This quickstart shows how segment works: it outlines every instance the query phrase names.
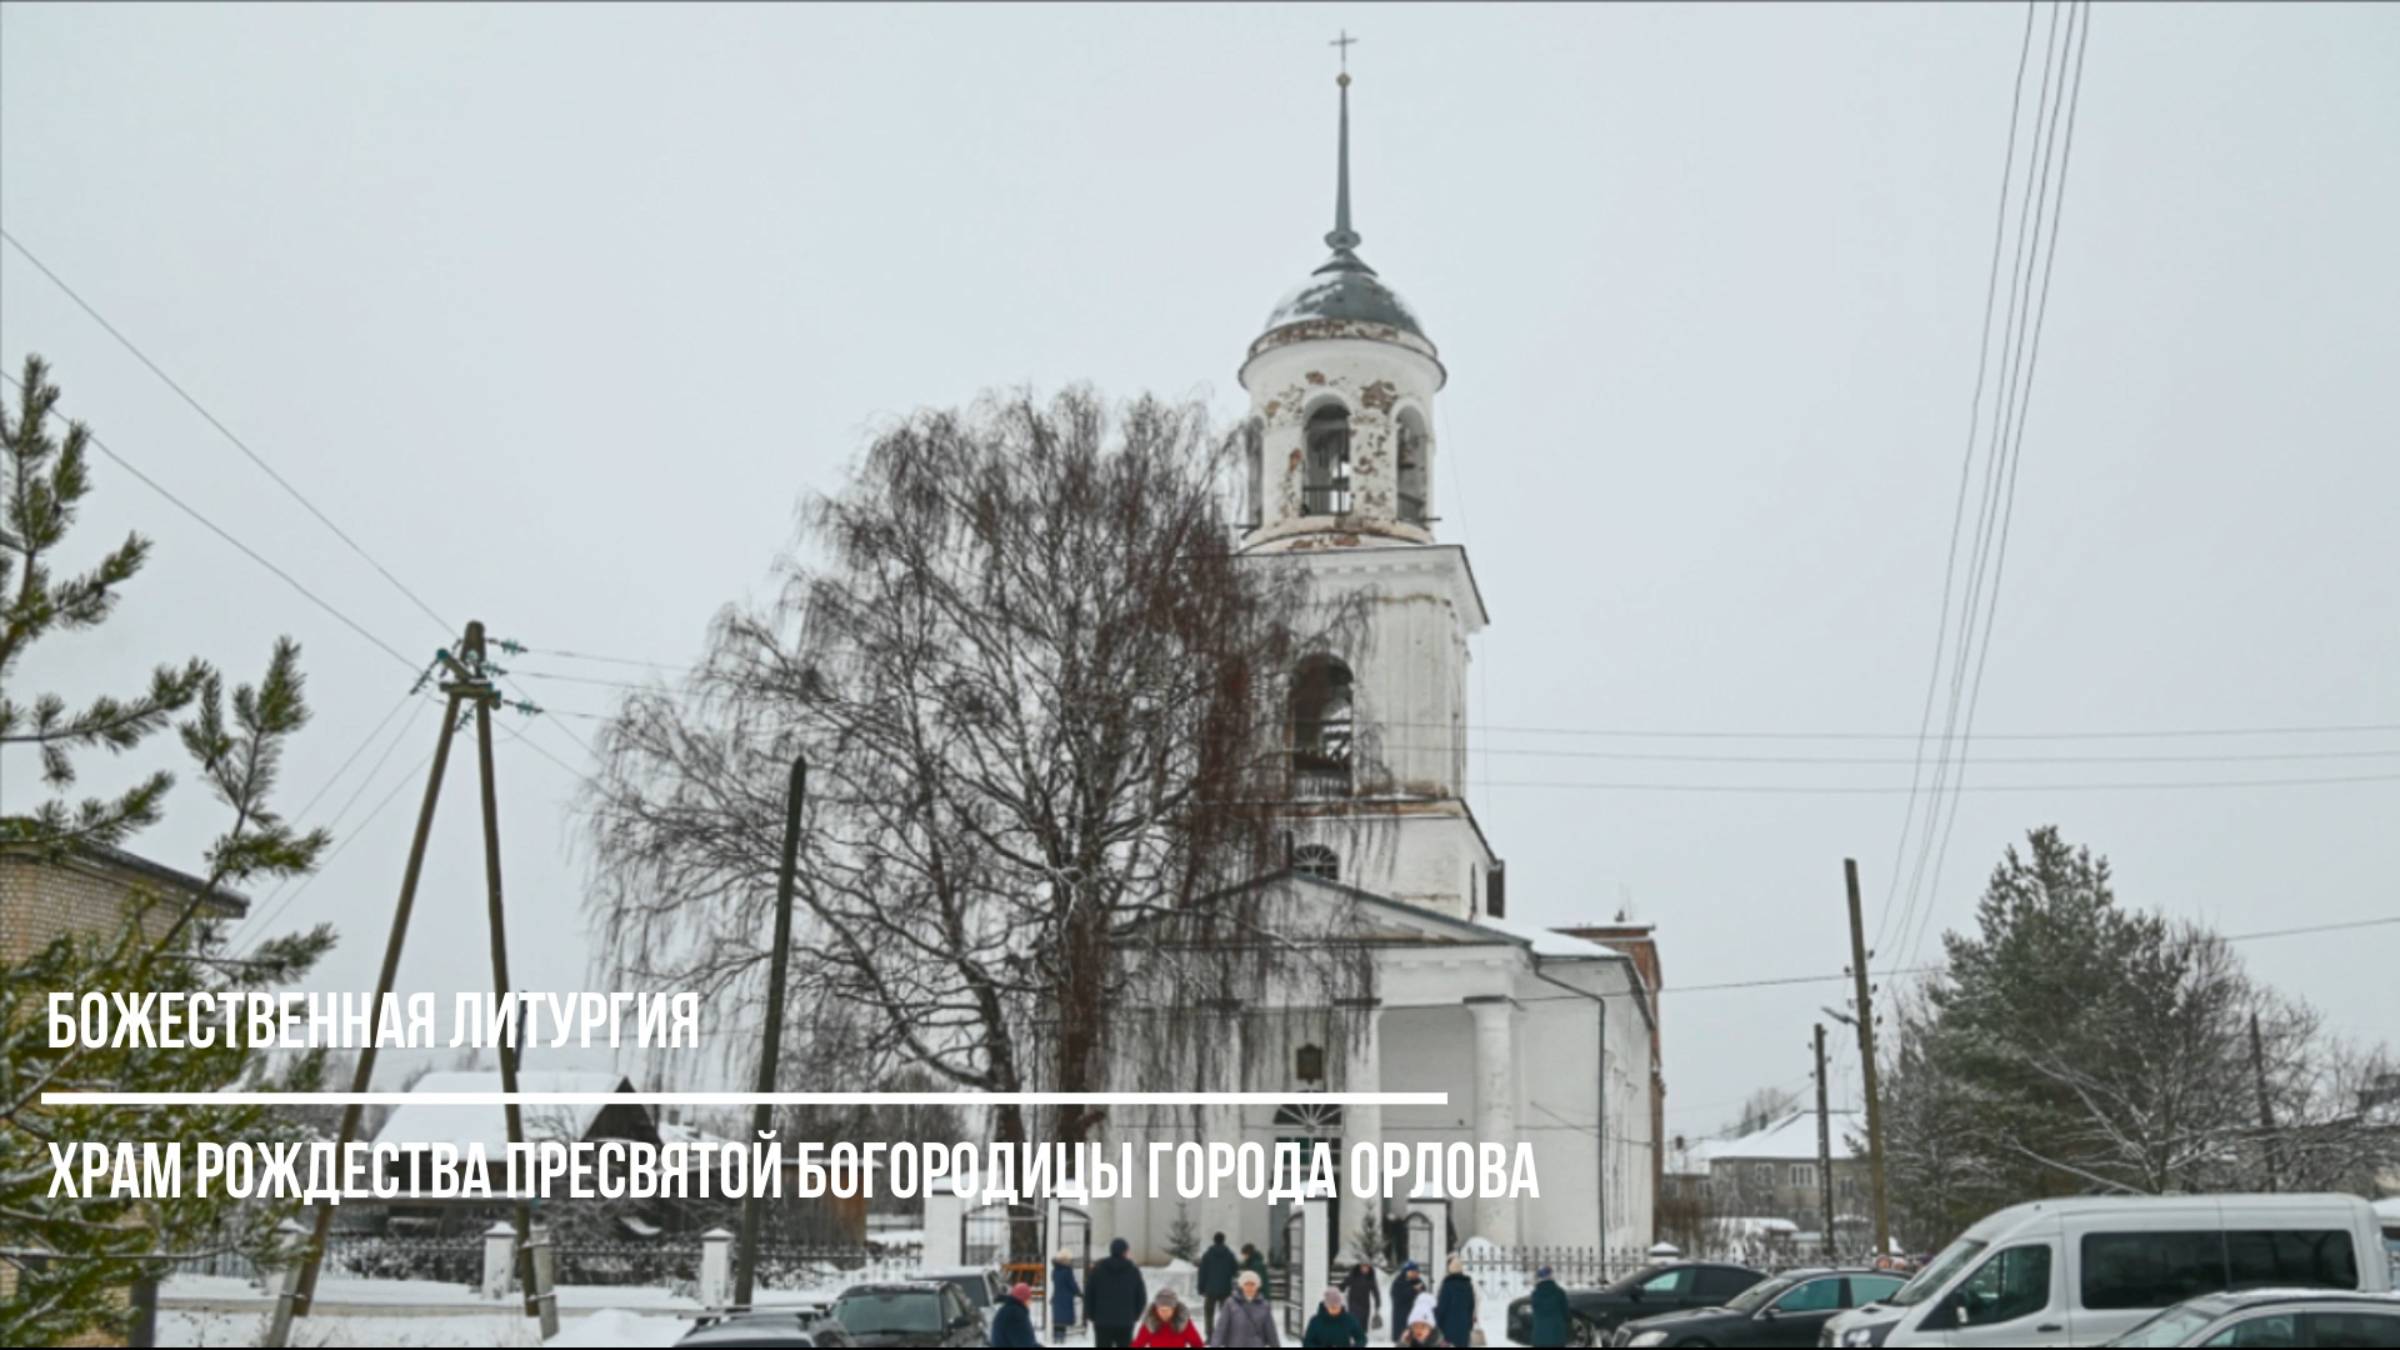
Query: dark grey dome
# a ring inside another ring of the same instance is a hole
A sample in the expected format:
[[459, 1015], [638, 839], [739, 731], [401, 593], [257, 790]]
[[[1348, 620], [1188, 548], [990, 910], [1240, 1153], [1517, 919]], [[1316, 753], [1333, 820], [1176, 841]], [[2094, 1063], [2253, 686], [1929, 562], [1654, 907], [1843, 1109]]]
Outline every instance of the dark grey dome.
[[1354, 321], [1386, 325], [1424, 338], [1423, 326], [1409, 305], [1348, 248], [1337, 247], [1332, 257], [1278, 303], [1265, 322], [1267, 331], [1314, 320]]

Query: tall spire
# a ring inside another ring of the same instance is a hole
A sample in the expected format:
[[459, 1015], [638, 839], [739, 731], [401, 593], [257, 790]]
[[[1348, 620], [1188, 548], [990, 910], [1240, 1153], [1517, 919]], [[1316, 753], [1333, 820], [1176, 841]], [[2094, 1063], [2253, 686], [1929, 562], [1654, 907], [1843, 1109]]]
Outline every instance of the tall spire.
[[1352, 228], [1350, 200], [1348, 90], [1351, 80], [1346, 69], [1347, 47], [1359, 40], [1348, 35], [1346, 29], [1331, 43], [1340, 51], [1343, 68], [1337, 77], [1340, 103], [1337, 167], [1337, 193], [1334, 230], [1325, 237], [1325, 243], [1339, 254], [1348, 254], [1360, 244], [1361, 236]]

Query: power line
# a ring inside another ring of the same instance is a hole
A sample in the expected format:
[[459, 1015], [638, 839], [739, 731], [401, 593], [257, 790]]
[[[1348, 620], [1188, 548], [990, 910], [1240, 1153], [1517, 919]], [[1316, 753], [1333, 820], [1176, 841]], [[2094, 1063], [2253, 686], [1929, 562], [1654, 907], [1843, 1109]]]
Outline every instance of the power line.
[[15, 236], [1, 227], [0, 235], [93, 320], [263, 472], [447, 634], [452, 629], [444, 619], [262, 457]]
[[[136, 467], [111, 447], [86, 425], [86, 440], [114, 463], [230, 545], [266, 569], [303, 597], [369, 642], [383, 650], [414, 675], [420, 667], [392, 645], [368, 630], [345, 612], [316, 594], [289, 573], [256, 551]], [[14, 376], [0, 370], [0, 379], [22, 392], [23, 384]]]
[[[1671, 739], [1791, 741], [1864, 741], [1909, 742], [1914, 733], [1861, 731], [1798, 731], [1625, 728], [1435, 722], [1373, 719], [1372, 726], [1504, 734], [1609, 739]], [[2052, 741], [2196, 739], [2400, 733], [2400, 722], [2366, 722], [2342, 724], [2300, 724], [2243, 727], [1978, 733], [1978, 740], [2031, 742]], [[512, 670], [511, 677], [644, 692], [662, 692], [663, 684], [538, 670]], [[606, 658], [628, 664], [650, 664], [667, 669], [665, 663], [637, 663], [628, 658]], [[1898, 757], [1886, 760], [1857, 762], [1911, 763]], [[1499, 747], [1493, 753], [1511, 753], [1510, 748]]]
[[1887, 885], [1875, 946], [1880, 947], [1892, 915], [1892, 905], [1913, 821], [1931, 713], [1948, 643], [1950, 609], [1967, 486], [1974, 460], [1988, 370], [1997, 277], [2005, 232], [2009, 187], [2013, 177], [2016, 143], [2035, 7], [2029, 0], [2016, 77], [2012, 90], [2012, 109], [1996, 213], [1983, 317], [1980, 324], [1978, 364], [1947, 552], [1935, 645], [1920, 716], [1909, 797]]
[[[255, 927], [242, 955], [247, 955], [265, 940], [273, 921], [298, 900], [350, 845], [365, 834], [371, 824], [432, 760], [434, 752], [429, 750], [412, 767], [397, 778], [386, 793], [318, 866], [289, 889], [269, 898], [256, 921], [245, 921], [244, 928]], [[337, 823], [363, 793], [404, 737], [396, 735], [390, 746], [334, 819]]]
[[[2008, 477], [1994, 567], [1993, 604], [1986, 610], [1983, 636], [1968, 697], [1959, 771], [1962, 778], [1986, 669], [2000, 576], [2004, 570], [2025, 433], [2048, 304], [2073, 143], [2091, 15], [2089, 0], [2082, 4], [2082, 39], [2075, 40], [2074, 9], [2069, 9], [2069, 37], [2075, 53], [2071, 88], [2065, 96], [2065, 139], [2058, 161], [2056, 200], [2052, 204], [2046, 248], [2043, 252], [2041, 288], [2034, 309], [2032, 332], [2013, 421], [2014, 446], [2009, 455]], [[1936, 899], [1957, 814], [1957, 799], [1954, 794], [1935, 855], [1925, 916], [1911, 950], [1911, 959], [1922, 944]], [[2059, 117], [2054, 111], [2051, 135], [2057, 137]]]

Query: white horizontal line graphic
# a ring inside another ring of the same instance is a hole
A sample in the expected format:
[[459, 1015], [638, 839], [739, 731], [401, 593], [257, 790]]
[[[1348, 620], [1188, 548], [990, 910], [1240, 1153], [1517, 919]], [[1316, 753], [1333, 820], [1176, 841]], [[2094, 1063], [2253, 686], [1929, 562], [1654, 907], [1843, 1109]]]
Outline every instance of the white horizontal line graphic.
[[58, 1091], [40, 1094], [44, 1106], [336, 1106], [340, 1105], [561, 1106], [628, 1104], [719, 1106], [772, 1105], [989, 1105], [1240, 1106], [1253, 1105], [1448, 1106], [1448, 1092], [870, 1092], [445, 1092], [373, 1091], [278, 1092], [274, 1091], [161, 1092]]

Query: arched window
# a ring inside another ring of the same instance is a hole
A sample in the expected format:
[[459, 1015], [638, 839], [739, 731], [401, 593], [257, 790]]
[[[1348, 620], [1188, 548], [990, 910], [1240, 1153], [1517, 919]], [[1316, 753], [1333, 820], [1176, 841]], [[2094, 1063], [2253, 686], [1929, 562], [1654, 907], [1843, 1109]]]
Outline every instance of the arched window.
[[1293, 853], [1292, 866], [1297, 872], [1329, 881], [1339, 880], [1339, 857], [1335, 850], [1325, 845], [1312, 843], [1298, 846]]
[[1414, 409], [1402, 411], [1398, 424], [1398, 447], [1397, 462], [1399, 518], [1404, 522], [1422, 526], [1429, 524], [1430, 440], [1421, 417]]
[[1296, 673], [1291, 698], [1291, 754], [1296, 787], [1304, 794], [1319, 792], [1348, 793], [1350, 785], [1354, 727], [1353, 678], [1347, 666], [1332, 656], [1318, 656], [1304, 662]]
[[1309, 515], [1339, 515], [1350, 509], [1351, 424], [1347, 409], [1337, 403], [1327, 403], [1310, 415], [1306, 428], [1305, 476], [1303, 490], [1303, 513]]

